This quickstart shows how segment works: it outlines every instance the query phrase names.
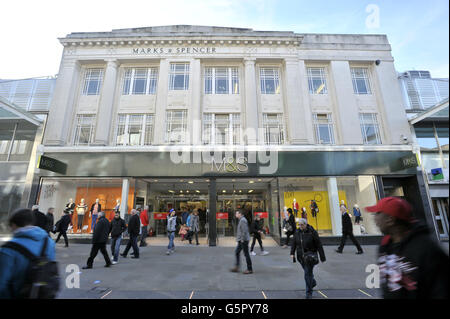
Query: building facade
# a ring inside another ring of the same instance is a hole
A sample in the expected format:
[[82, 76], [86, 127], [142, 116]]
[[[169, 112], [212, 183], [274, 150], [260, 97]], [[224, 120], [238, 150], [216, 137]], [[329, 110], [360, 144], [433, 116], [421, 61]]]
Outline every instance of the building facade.
[[[416, 217], [430, 222], [423, 179], [418, 169], [411, 143], [412, 136], [406, 116], [390, 46], [385, 35], [296, 34], [292, 32], [262, 31], [234, 28], [191, 26], [168, 26], [117, 30], [109, 32], [72, 33], [61, 39], [64, 51], [47, 122], [41, 154], [65, 163], [68, 171], [64, 175], [41, 169], [36, 170], [33, 181], [34, 200], [43, 207], [52, 206], [60, 213], [71, 198], [76, 205], [73, 218], [81, 216], [74, 233], [91, 232], [91, 206], [97, 198], [108, 215], [118, 208], [124, 217], [135, 205], [148, 205], [151, 213], [151, 225], [157, 235], [164, 233], [165, 214], [169, 210], [200, 209], [201, 234], [207, 237], [210, 245], [216, 245], [220, 236], [233, 236], [235, 224], [233, 212], [241, 208], [251, 220], [256, 213], [260, 213], [271, 236], [280, 243], [283, 239], [282, 224], [283, 212], [290, 206], [300, 218], [302, 206], [306, 209], [308, 221], [325, 236], [339, 236], [341, 231], [340, 202], [344, 201], [350, 211], [356, 203], [360, 207], [374, 204], [378, 198], [390, 195], [405, 197], [414, 204]], [[367, 236], [380, 235], [371, 215], [362, 210], [364, 227], [355, 227], [355, 232]]]

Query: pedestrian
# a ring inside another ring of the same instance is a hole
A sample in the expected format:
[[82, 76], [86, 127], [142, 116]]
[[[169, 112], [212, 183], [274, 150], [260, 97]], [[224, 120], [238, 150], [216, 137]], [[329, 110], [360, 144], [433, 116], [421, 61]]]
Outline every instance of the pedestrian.
[[408, 202], [402, 199], [393, 197], [387, 197], [380, 200], [376, 205], [364, 208], [370, 212], [375, 213], [375, 221], [381, 232], [385, 235], [381, 242], [378, 253], [378, 262], [380, 269], [381, 290], [385, 299], [447, 299], [449, 295], [448, 281], [449, 277], [449, 257], [431, 237], [428, 227], [413, 218], [412, 207]]
[[47, 222], [47, 228], [46, 230], [48, 234], [54, 230], [54, 217], [53, 212], [54, 214], [54, 209], [53, 207], [49, 207], [46, 214]]
[[169, 241], [168, 249], [166, 253], [168, 255], [172, 254], [175, 250], [174, 237], [175, 237], [177, 218], [176, 213], [174, 209], [171, 209], [167, 220], [167, 230]]
[[263, 225], [264, 223], [261, 219], [259, 214], [256, 214], [254, 221], [251, 224], [250, 229], [250, 233], [253, 234], [253, 240], [251, 246], [250, 253], [252, 256], [256, 256], [256, 254], [254, 251], [254, 247], [257, 239], [261, 250], [261, 255], [267, 255], [268, 253], [269, 252], [265, 251], [262, 243], [262, 238], [260, 237], [264, 235]]
[[353, 208], [353, 214], [355, 217], [355, 224], [358, 225], [359, 225], [362, 220], [363, 220], [361, 216], [361, 212], [359, 207], [356, 203]]
[[113, 257], [112, 265], [113, 263], [113, 265], [118, 263], [118, 259], [120, 250], [120, 246], [123, 232], [126, 230], [126, 226], [125, 222], [120, 216], [120, 211], [115, 211], [115, 215], [111, 222], [110, 230], [111, 236], [111, 254]]
[[288, 218], [289, 220], [289, 215], [287, 209], [286, 205], [285, 207], [284, 205], [283, 214], [282, 225], [284, 233], [285, 232], [287, 232], [286, 225]]
[[128, 223], [128, 232], [130, 237], [126, 247], [124, 251], [121, 255], [122, 257], [126, 258], [129, 250], [132, 246], [133, 248], [133, 253], [131, 258], [136, 259], [140, 258], [139, 257], [139, 248], [137, 244], [140, 228], [140, 220], [137, 209], [132, 209], [131, 212], [131, 216]]
[[239, 221], [237, 228], [237, 232], [236, 236], [237, 246], [235, 250], [235, 254], [236, 260], [235, 267], [230, 270], [232, 272], [238, 272], [240, 264], [240, 254], [243, 249], [247, 265], [247, 270], [244, 271], [243, 274], [252, 274], [253, 272], [252, 264], [249, 252], [249, 247], [248, 247], [250, 239], [250, 235], [249, 230], [247, 219], [246, 219], [241, 211], [236, 211], [235, 216]]
[[106, 262], [105, 267], [111, 267], [112, 263], [107, 252], [106, 246], [108, 239], [110, 231], [110, 224], [108, 220], [107, 220], [103, 211], [98, 213], [98, 219], [94, 228], [92, 240], [92, 244], [93, 244], [91, 249], [90, 256], [87, 261], [87, 265], [82, 267], [82, 269], [89, 269], [93, 268], [93, 264], [94, 260], [97, 255], [99, 250], [102, 254]]
[[71, 219], [69, 210], [64, 210], [63, 215], [60, 220], [56, 223], [55, 228], [55, 232], [59, 232], [59, 233], [55, 241], [56, 244], [59, 240], [62, 235], [63, 237], [65, 242], [65, 246], [63, 247], [68, 247], [68, 240], [67, 233], [66, 233], [68, 228], [71, 223]]
[[190, 233], [188, 238], [189, 240], [189, 244], [192, 244], [192, 238], [195, 234], [196, 244], [197, 245], [199, 245], [198, 235], [199, 229], [199, 221], [198, 210], [196, 209], [194, 209], [192, 215], [188, 217], [189, 221], [189, 225], [188, 225]]
[[39, 212], [39, 205], [33, 205], [32, 208], [33, 213], [34, 217], [34, 221], [33, 225], [41, 228], [46, 231], [47, 231], [48, 225], [48, 220], [44, 213], [43, 214], [40, 210]]
[[29, 258], [24, 254], [9, 245], [20, 245], [30, 253], [37, 256], [45, 255], [48, 260], [55, 261], [55, 244], [49, 237], [45, 230], [34, 225], [34, 213], [29, 209], [17, 209], [10, 216], [8, 222], [13, 234], [13, 238], [0, 249], [0, 299], [24, 298], [28, 297], [28, 291], [25, 291], [27, 286], [27, 276], [31, 262]]
[[187, 232], [189, 231], [188, 229], [189, 225], [187, 221], [188, 219], [192, 214], [193, 213], [189, 214], [189, 213], [186, 208], [185, 208], [181, 216], [181, 225], [180, 229], [181, 241], [183, 241], [188, 238], [189, 233]]
[[139, 215], [141, 223], [141, 234], [140, 247], [144, 247], [148, 245], [147, 244], [145, 240], [147, 236], [148, 232], [148, 226], [149, 222], [148, 213], [148, 206], [145, 207], [145, 208]]
[[313, 273], [313, 269], [316, 264], [318, 264], [319, 259], [318, 254], [320, 255], [320, 260], [323, 264], [326, 260], [325, 254], [317, 231], [310, 225], [309, 225], [305, 219], [301, 218], [299, 222], [299, 229], [296, 230], [293, 237], [294, 238], [290, 255], [295, 263], [295, 252], [297, 252], [297, 259], [301, 265], [304, 271], [304, 277], [306, 285], [306, 299], [312, 299], [313, 289], [317, 284]]
[[287, 237], [286, 242], [283, 246], [283, 248], [287, 248], [287, 247], [289, 244], [291, 235], [293, 235], [296, 229], [296, 225], [295, 218], [293, 212], [291, 208], [288, 208], [287, 210], [289, 215], [288, 222], [287, 220], [286, 227], [287, 231], [286, 233]]
[[357, 250], [356, 254], [363, 254], [363, 251], [360, 245], [356, 239], [353, 234], [353, 227], [351, 219], [348, 213], [345, 205], [340, 205], [340, 209], [342, 216], [342, 235], [340, 245], [336, 251], [338, 253], [342, 253], [344, 248], [347, 237], [349, 237], [355, 246], [356, 246]]

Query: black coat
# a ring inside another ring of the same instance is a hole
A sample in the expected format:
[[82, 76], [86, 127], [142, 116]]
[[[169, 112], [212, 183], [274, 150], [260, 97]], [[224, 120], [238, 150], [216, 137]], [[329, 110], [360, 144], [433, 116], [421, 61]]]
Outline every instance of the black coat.
[[65, 233], [67, 230], [71, 222], [71, 219], [69, 214], [64, 214], [61, 218], [56, 224], [55, 227], [55, 231], [58, 232]]
[[34, 226], [36, 226], [40, 227], [44, 230], [47, 231], [48, 225], [48, 220], [44, 213], [43, 213], [38, 210], [34, 210], [33, 212], [34, 218]]
[[293, 214], [289, 214], [289, 217], [287, 222], [292, 226], [293, 231], [289, 233], [293, 234], [294, 233], [296, 229], [296, 225], [295, 218]]
[[130, 217], [128, 225], [128, 233], [131, 235], [139, 235], [140, 229], [140, 220], [139, 215], [135, 214]]
[[53, 230], [54, 222], [54, 215], [52, 213], [48, 213], [46, 214], [47, 222], [47, 232], [49, 232]]
[[295, 251], [297, 251], [297, 259], [299, 262], [303, 262], [303, 252], [310, 252], [319, 253], [320, 259], [322, 262], [326, 261], [325, 254], [319, 236], [317, 232], [311, 225], [307, 225], [307, 229], [303, 232], [301, 229], [297, 229], [294, 234], [294, 240], [291, 249], [291, 255], [295, 255]]
[[353, 228], [351, 219], [348, 213], [344, 213], [342, 216], [342, 233], [345, 234], [345, 233], [352, 234], [353, 232]]
[[[101, 212], [102, 210], [101, 209], [101, 205], [99, 202], [98, 206], [98, 210], [97, 213]], [[94, 207], [96, 203], [95, 203], [93, 204], [92, 204], [90, 212], [93, 213], [94, 209]]]
[[113, 218], [111, 222], [110, 231], [111, 233], [111, 237], [118, 237], [126, 230], [126, 226], [125, 221], [121, 218], [118, 219], [114, 218]]
[[255, 220], [254, 219], [250, 226], [250, 233], [253, 234], [258, 233], [258, 231], [263, 231], [263, 221], [261, 220], [259, 221]]
[[98, 219], [96, 226], [95, 224], [95, 226], [93, 236], [93, 244], [102, 244], [107, 242], [109, 236], [110, 230], [110, 224], [108, 220], [103, 216]]
[[428, 227], [424, 225], [417, 224], [406, 237], [400, 243], [394, 244], [389, 236], [385, 236], [382, 240], [379, 250], [379, 258], [378, 258], [380, 269], [385, 269], [380, 274], [381, 287], [384, 299], [447, 299], [449, 296], [449, 288], [448, 284], [449, 276], [449, 257], [441, 248], [434, 238], [431, 237]]

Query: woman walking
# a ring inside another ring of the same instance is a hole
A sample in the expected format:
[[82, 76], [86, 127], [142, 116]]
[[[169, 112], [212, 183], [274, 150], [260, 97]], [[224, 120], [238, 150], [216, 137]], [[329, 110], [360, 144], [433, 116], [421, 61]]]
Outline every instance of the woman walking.
[[287, 210], [289, 214], [289, 216], [288, 220], [286, 224], [286, 230], [287, 239], [285, 245], [282, 247], [286, 249], [289, 244], [289, 242], [291, 235], [293, 235], [296, 229], [296, 225], [295, 218], [293, 212], [291, 208], [288, 208]]
[[293, 243], [291, 249], [291, 257], [295, 263], [295, 251], [297, 251], [297, 259], [301, 265], [304, 271], [304, 275], [306, 286], [306, 299], [312, 299], [313, 288], [316, 286], [316, 280], [314, 279], [313, 268], [319, 262], [318, 253], [320, 256], [320, 261], [325, 263], [326, 259], [324, 252], [318, 233], [312, 226], [308, 224], [306, 220], [302, 218], [299, 222], [299, 229], [296, 230], [293, 237]]
[[192, 240], [194, 235], [195, 235], [196, 243], [196, 245], [199, 245], [198, 237], [199, 227], [199, 220], [198, 211], [199, 210], [195, 209], [194, 210], [189, 221], [189, 225], [190, 236], [188, 237], [189, 243], [190, 244], [192, 244]]

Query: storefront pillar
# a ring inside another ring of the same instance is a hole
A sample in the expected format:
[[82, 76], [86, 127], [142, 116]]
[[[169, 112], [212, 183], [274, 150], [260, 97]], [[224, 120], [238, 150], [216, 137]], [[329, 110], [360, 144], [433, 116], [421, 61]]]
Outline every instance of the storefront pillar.
[[216, 179], [212, 178], [210, 178], [209, 187], [209, 203], [208, 220], [208, 224], [209, 228], [208, 235], [209, 246], [216, 246], [217, 238], [216, 215], [217, 192]]
[[327, 179], [327, 186], [331, 219], [332, 223], [332, 229], [333, 235], [338, 236], [342, 235], [342, 220], [341, 213], [339, 207], [339, 196], [337, 184], [337, 180], [334, 176]]
[[128, 179], [123, 179], [122, 182], [122, 191], [120, 209], [120, 215], [122, 219], [125, 219], [125, 217], [128, 212], [128, 204], [127, 206], [128, 200], [129, 188], [130, 184], [130, 180]]

